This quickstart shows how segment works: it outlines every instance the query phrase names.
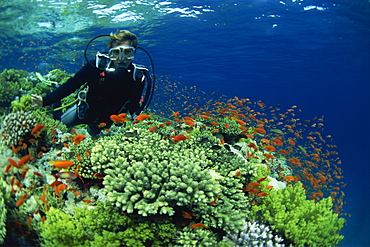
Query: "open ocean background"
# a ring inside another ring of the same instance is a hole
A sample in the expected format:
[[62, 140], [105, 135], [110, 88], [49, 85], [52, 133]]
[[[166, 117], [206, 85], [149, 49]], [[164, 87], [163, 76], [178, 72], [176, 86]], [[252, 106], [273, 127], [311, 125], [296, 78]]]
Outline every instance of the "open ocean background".
[[[224, 0], [187, 0], [159, 1], [149, 0], [129, 1], [107, 0], [74, 1], [42, 0], [3, 0], [0, 4], [0, 70], [12, 68], [44, 73], [55, 68], [66, 70], [71, 73], [76, 73], [84, 62], [83, 51], [87, 42], [96, 35], [113, 33], [118, 29], [127, 29], [138, 35], [141, 46], [149, 51], [155, 63], [157, 77], [163, 78], [159, 84], [175, 82], [185, 87], [194, 87], [206, 96], [215, 91], [228, 97], [248, 98], [252, 101], [260, 100], [268, 106], [280, 105], [283, 110], [295, 105], [301, 110], [304, 120], [324, 116], [324, 135], [331, 135], [341, 158], [346, 184], [345, 211], [352, 215], [342, 232], [345, 238], [339, 246], [370, 246], [370, 110], [370, 0], [240, 0], [236, 1]], [[89, 56], [97, 50], [104, 50], [105, 41], [103, 37], [94, 41], [89, 52]], [[138, 60], [148, 65], [148, 59], [139, 50]], [[156, 101], [160, 100], [161, 95], [155, 94]]]

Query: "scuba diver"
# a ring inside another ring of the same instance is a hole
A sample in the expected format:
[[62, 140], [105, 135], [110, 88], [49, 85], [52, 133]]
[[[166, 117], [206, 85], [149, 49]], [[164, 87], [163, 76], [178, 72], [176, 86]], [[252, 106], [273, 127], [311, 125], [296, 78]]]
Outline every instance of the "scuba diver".
[[[78, 102], [68, 109], [64, 114], [57, 116], [54, 113], [54, 118], [58, 119], [69, 127], [72, 127], [79, 124], [88, 124], [88, 131], [90, 135], [97, 136], [101, 130], [101, 123], [105, 123], [108, 129], [112, 123], [110, 116], [114, 114], [129, 113], [133, 116], [138, 115], [149, 105], [153, 92], [155, 78], [152, 82], [150, 75], [145, 67], [137, 65], [131, 62], [134, 58], [137, 48], [144, 50], [148, 55], [153, 67], [153, 62], [148, 52], [144, 49], [138, 46], [138, 39], [136, 35], [126, 30], [119, 30], [115, 33], [107, 34], [97, 36], [91, 40], [86, 46], [84, 55], [87, 62], [76, 74], [65, 83], [61, 85], [55, 90], [44, 97], [36, 95], [32, 95], [32, 107], [41, 107], [50, 105], [59, 102], [63, 98], [74, 92], [77, 89], [84, 85], [84, 89], [78, 93]], [[95, 60], [88, 60], [86, 54], [87, 47], [93, 40], [102, 36], [111, 36], [108, 44], [109, 52], [105, 53], [97, 52]], [[146, 85], [146, 90], [144, 96], [143, 92]]]

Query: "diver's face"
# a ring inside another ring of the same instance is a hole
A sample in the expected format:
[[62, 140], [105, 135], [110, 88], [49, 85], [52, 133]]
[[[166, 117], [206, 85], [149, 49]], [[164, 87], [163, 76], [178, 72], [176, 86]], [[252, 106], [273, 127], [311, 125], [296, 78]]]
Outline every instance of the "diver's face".
[[[115, 67], [118, 68], [116, 67], [121, 67], [128, 68], [128, 67], [130, 64], [132, 60], [133, 59], [127, 59], [126, 56], [124, 60], [114, 60], [113, 62]], [[126, 41], [119, 44], [120, 45], [124, 45], [131, 46], [130, 41]]]

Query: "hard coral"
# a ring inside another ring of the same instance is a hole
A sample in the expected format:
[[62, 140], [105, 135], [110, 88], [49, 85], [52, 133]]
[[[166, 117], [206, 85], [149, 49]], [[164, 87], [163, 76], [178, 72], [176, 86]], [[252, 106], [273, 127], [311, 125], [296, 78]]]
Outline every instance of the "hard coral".
[[295, 186], [290, 185], [283, 189], [270, 191], [270, 195], [263, 200], [261, 205], [255, 206], [252, 208], [255, 218], [263, 222], [267, 222], [275, 230], [280, 234], [285, 236], [285, 239], [292, 240], [295, 246], [332, 246], [337, 244], [344, 238], [337, 233], [343, 227], [344, 219], [338, 217], [338, 215], [333, 213], [332, 209], [332, 199], [328, 197], [316, 203], [312, 200], [306, 200], [305, 191], [299, 181]]
[[4, 139], [4, 143], [9, 146], [10, 145], [16, 145], [21, 138], [26, 134], [30, 132], [34, 126], [38, 123], [38, 118], [33, 115], [30, 111], [26, 112], [22, 110], [8, 114], [5, 118], [1, 126], [1, 133]]
[[[211, 201], [220, 191], [220, 185], [211, 175], [209, 171], [201, 168], [207, 164], [210, 164], [202, 150], [195, 149], [190, 151], [186, 149], [181, 148], [181, 145], [171, 144], [169, 140], [163, 140], [160, 135], [155, 133], [147, 134], [147, 130], [146, 132], [139, 133], [140, 138], [136, 138], [130, 142], [122, 142], [126, 139], [121, 136], [122, 141], [115, 143], [120, 150], [115, 149], [102, 151], [106, 156], [115, 158], [111, 158], [107, 164], [103, 163], [99, 163], [100, 167], [112, 167], [103, 171], [107, 174], [104, 178], [103, 184], [105, 185], [104, 190], [107, 194], [108, 200], [114, 203], [123, 210], [130, 213], [136, 210], [142, 215], [164, 214], [173, 215], [175, 206], [195, 206], [199, 204], [204, 204]], [[108, 159], [102, 157], [103, 161]]]
[[119, 214], [112, 206], [108, 204], [99, 203], [94, 207], [75, 208], [74, 215], [67, 214], [62, 210], [51, 207], [46, 213], [46, 219], [41, 228], [42, 246], [118, 246], [130, 246], [134, 247], [143, 246], [160, 246], [172, 239], [175, 232], [175, 228], [173, 224], [165, 220], [161, 220], [157, 222], [135, 222], [128, 216]]
[[234, 234], [230, 234], [223, 238], [223, 241], [230, 243], [233, 246], [249, 246], [278, 247], [282, 247], [285, 245], [280, 243], [284, 240], [277, 235], [273, 234], [269, 227], [265, 225], [258, 223], [254, 221], [248, 222], [247, 220], [244, 224], [244, 229]]
[[30, 85], [25, 77], [29, 74], [25, 71], [21, 70], [9, 69], [10, 70], [6, 69], [4, 71], [0, 73], [0, 93], [1, 91], [0, 104], [2, 106], [8, 106], [13, 99], [17, 96], [21, 96], [21, 89], [29, 89]]

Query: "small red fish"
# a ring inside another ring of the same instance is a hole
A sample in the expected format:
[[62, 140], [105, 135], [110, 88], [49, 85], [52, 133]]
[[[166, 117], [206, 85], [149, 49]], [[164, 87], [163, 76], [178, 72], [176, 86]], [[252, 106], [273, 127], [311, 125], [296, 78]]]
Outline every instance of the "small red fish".
[[106, 174], [102, 173], [96, 173], [92, 175], [94, 176], [93, 177], [100, 179], [104, 178]]
[[174, 113], [170, 116], [179, 117], [180, 117], [180, 111], [176, 111], [178, 112], [172, 112]]
[[257, 183], [259, 183], [265, 180], [265, 178], [266, 180], [268, 176], [266, 176], [257, 180]]
[[257, 187], [261, 186], [261, 184], [254, 182], [250, 182], [250, 184], [249, 182], [247, 186], [254, 187], [252, 188]]
[[189, 212], [182, 211], [182, 215], [183, 217], [188, 219], [192, 219], [193, 216], [195, 216], [195, 214], [187, 213]]
[[97, 125], [99, 126], [97, 127], [102, 128], [106, 126], [106, 123], [103, 122]]
[[172, 141], [174, 142], [178, 142], [184, 140], [189, 139], [189, 137], [187, 137], [181, 134], [178, 135], [173, 137]]
[[266, 133], [266, 131], [262, 128], [254, 128], [254, 131], [260, 134], [265, 135]]
[[289, 182], [294, 181], [295, 177], [294, 179], [294, 176], [288, 175], [289, 176], [285, 176], [284, 179], [285, 181]]
[[11, 148], [14, 154], [18, 154], [18, 151], [12, 143]]
[[117, 115], [118, 117], [122, 118], [126, 118], [127, 116], [127, 114], [125, 113], [121, 113]]
[[85, 139], [86, 139], [86, 136], [84, 135], [79, 134], [79, 135], [74, 136], [73, 139], [73, 143], [76, 145], [80, 144], [80, 142]]
[[63, 160], [58, 160], [56, 161], [50, 161], [48, 162], [54, 166], [54, 167], [59, 168], [68, 168], [74, 165], [75, 164], [71, 161]]
[[157, 126], [154, 126], [149, 129], [150, 132], [154, 132], [157, 128]]
[[23, 156], [18, 162], [18, 165], [21, 166], [22, 166], [27, 163], [28, 163], [28, 162], [31, 158], [33, 156], [29, 155], [25, 155], [27, 156]]
[[19, 200], [17, 201], [15, 205], [18, 207], [20, 206], [26, 201], [27, 193], [25, 193], [25, 194], [21, 196]]
[[31, 130], [31, 134], [36, 137], [40, 137], [40, 134], [42, 130], [44, 127], [44, 125], [43, 124], [39, 124], [37, 125]]
[[141, 114], [137, 116], [137, 118], [136, 116], [134, 120], [137, 121], [139, 121], [140, 122], [149, 118], [151, 118], [151, 116], [146, 114]]
[[68, 186], [69, 185], [64, 184], [60, 184], [57, 186], [57, 190], [60, 191], [62, 191], [66, 189]]
[[110, 118], [114, 123], [119, 123], [126, 122], [129, 121], [125, 118], [122, 118], [117, 115], [111, 115]]
[[191, 127], [195, 127], [195, 123], [192, 121], [190, 120], [187, 120], [183, 121], [184, 123]]
[[23, 168], [19, 165], [18, 165], [16, 161], [10, 158], [8, 158], [9, 163], [13, 166], [19, 169]]
[[26, 175], [26, 174], [30, 168], [25, 168], [24, 170], [23, 168], [21, 175], [22, 179], [24, 179]]
[[270, 194], [263, 192], [261, 192], [256, 195], [259, 197], [266, 196]]
[[27, 220], [28, 224], [28, 229], [31, 229], [32, 227], [32, 217], [30, 216], [29, 215]]
[[190, 225], [189, 227], [193, 229], [200, 228], [198, 227], [210, 228], [202, 223], [198, 223], [196, 224]]
[[243, 126], [246, 126], [246, 122], [244, 122], [244, 121], [239, 119], [235, 119], [235, 121], [239, 124]]
[[13, 165], [9, 164], [5, 167], [4, 172], [4, 173], [8, 173], [10, 170], [12, 166]]
[[213, 205], [214, 205], [219, 197], [220, 196], [216, 196], [213, 201], [208, 204], [212, 206]]
[[264, 148], [269, 151], [271, 152], [275, 152], [276, 150], [277, 149], [273, 146], [269, 145], [267, 146], [264, 147]]

